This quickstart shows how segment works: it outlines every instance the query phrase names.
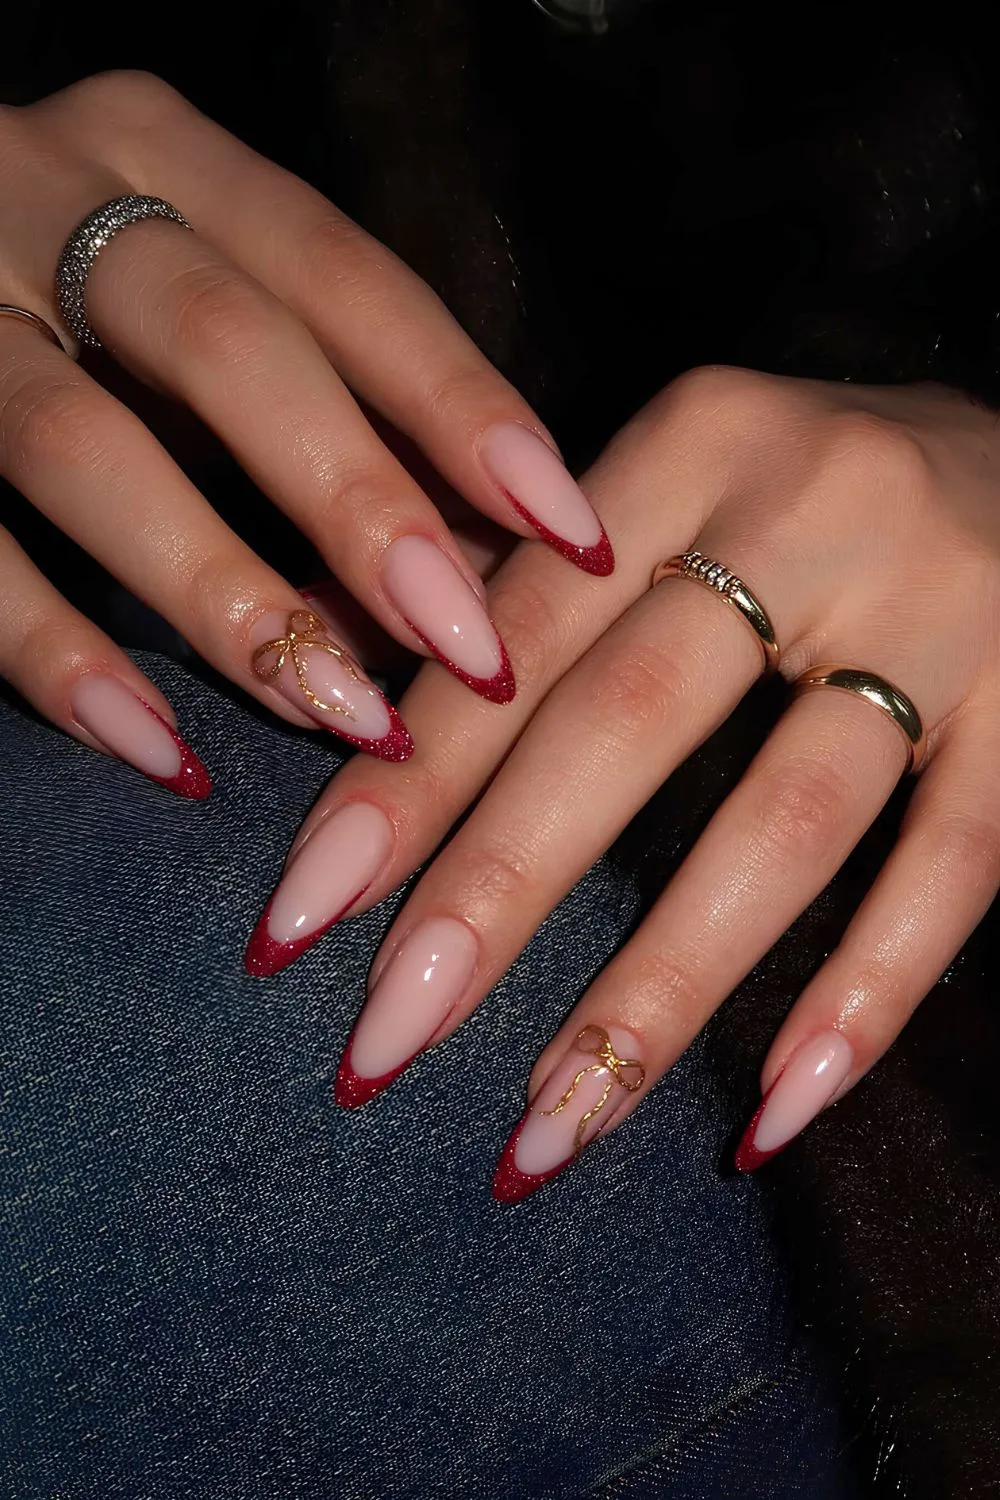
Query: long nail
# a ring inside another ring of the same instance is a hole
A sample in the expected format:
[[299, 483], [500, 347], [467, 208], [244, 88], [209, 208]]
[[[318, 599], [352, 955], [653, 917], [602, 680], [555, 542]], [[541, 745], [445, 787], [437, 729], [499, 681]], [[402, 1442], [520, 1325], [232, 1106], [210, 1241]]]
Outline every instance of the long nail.
[[252, 669], [259, 679], [278, 689], [289, 702], [339, 737], [379, 759], [396, 762], [408, 759], [413, 752], [413, 741], [395, 709], [376, 688], [357, 661], [331, 631], [326, 621], [309, 609], [299, 609], [285, 615], [271, 614], [257, 622], [252, 637]]
[[390, 858], [393, 844], [393, 827], [384, 813], [375, 804], [353, 801], [329, 816], [307, 837], [293, 857], [259, 919], [246, 950], [244, 961], [248, 973], [261, 977], [274, 975], [302, 954], [355, 905]]
[[154, 781], [185, 798], [201, 800], [209, 795], [213, 785], [208, 771], [186, 743], [167, 722], [118, 678], [94, 672], [80, 679], [71, 690], [69, 705], [75, 720], [107, 749]]
[[384, 590], [408, 626], [446, 667], [483, 697], [500, 704], [510, 702], [516, 691], [512, 668], [504, 646], [475, 593], [443, 551], [427, 536], [409, 535], [397, 539], [384, 553], [381, 573]]
[[607, 576], [614, 570], [615, 560], [611, 545], [597, 515], [557, 455], [538, 435], [517, 422], [503, 422], [488, 428], [480, 440], [478, 450], [484, 469], [519, 515], [533, 526], [543, 540], [582, 569], [596, 576]]
[[854, 1064], [853, 1048], [840, 1032], [828, 1031], [819, 1034], [795, 1051], [765, 1096], [744, 1134], [736, 1154], [735, 1163], [738, 1170], [748, 1172], [762, 1165], [785, 1147], [827, 1105], [850, 1074]]
[[473, 977], [478, 959], [478, 946], [470, 929], [452, 917], [426, 919], [410, 932], [380, 974], [355, 1027], [339, 1066], [335, 1087], [335, 1101], [346, 1109], [366, 1103], [392, 1082], [425, 1047], [464, 996]]
[[584, 1026], [539, 1091], [508, 1140], [500, 1156], [493, 1181], [493, 1196], [507, 1204], [527, 1197], [569, 1165], [598, 1135], [607, 1132], [630, 1096], [644, 1084], [645, 1068], [639, 1057], [639, 1043], [633, 1035], [620, 1027]]

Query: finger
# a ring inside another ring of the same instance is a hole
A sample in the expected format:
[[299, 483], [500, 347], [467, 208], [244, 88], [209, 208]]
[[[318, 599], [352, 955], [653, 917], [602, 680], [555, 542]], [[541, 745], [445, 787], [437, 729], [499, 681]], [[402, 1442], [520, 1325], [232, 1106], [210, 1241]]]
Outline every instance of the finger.
[[[338, 1073], [338, 1100], [344, 1104], [364, 1103], [428, 1043], [455, 1029], [501, 976], [549, 912], [617, 836], [670, 772], [724, 719], [761, 669], [757, 640], [737, 615], [704, 589], [680, 579], [651, 593], [610, 631], [540, 709], [535, 722], [466, 823], [427, 872], [394, 925], [373, 967], [368, 998]], [[474, 937], [475, 961], [462, 975], [433, 973], [427, 942], [439, 942], [441, 921]], [[417, 974], [431, 976], [420, 987]]]
[[994, 901], [1000, 879], [1000, 811], [996, 783], [997, 754], [1000, 749], [1000, 715], [995, 707], [971, 713], [955, 728], [918, 785], [897, 844], [880, 877], [856, 915], [840, 945], [807, 986], [777, 1036], [762, 1073], [763, 1103], [747, 1128], [737, 1154], [737, 1167], [752, 1171], [785, 1147], [818, 1113], [851, 1089], [896, 1037], [919, 1002], [932, 988]]
[[[559, 567], [557, 559], [535, 548], [518, 548], [491, 585], [492, 608], [518, 659], [519, 694], [501, 717], [468, 697], [455, 682], [434, 670], [421, 672], [404, 699], [407, 722], [414, 727], [416, 748], [404, 782], [363, 769], [356, 758], [334, 778], [307, 818], [292, 847], [285, 873], [289, 878], [299, 850], [343, 806], [356, 801], [378, 805], [393, 829], [392, 848], [387, 862], [357, 866], [355, 888], [362, 892], [350, 909], [352, 916], [377, 903], [425, 860], [495, 772], [550, 690], [649, 586], [654, 560], [687, 549], [727, 479], [719, 444], [705, 446], [675, 414], [692, 403], [698, 410], [706, 403], [697, 383], [681, 382], [682, 389], [659, 398], [624, 430], [588, 474], [586, 484], [623, 539], [615, 575], [601, 582]], [[313, 883], [295, 876], [296, 900], [308, 902], [295, 914], [294, 947], [287, 926], [268, 932], [269, 907], [257, 925], [246, 955], [251, 972], [270, 975], [309, 948], [342, 912], [326, 889], [343, 856], [333, 832], [323, 836], [330, 858]], [[694, 583], [669, 584], [686, 591], [712, 630], [727, 610]], [[663, 473], [671, 474], [680, 502], [665, 506], [657, 501]], [[651, 496], [650, 507], [635, 506], [635, 495]], [[725, 624], [748, 630], [735, 616]]]
[[[529, 1086], [529, 1107], [502, 1154], [495, 1191], [507, 1202], [524, 1197], [565, 1167], [577, 1148], [619, 1124], [682, 1053], [719, 1004], [825, 886], [886, 801], [907, 762], [902, 735], [887, 717], [858, 698], [830, 692], [796, 699], [734, 791], [727, 798], [637, 933], [600, 975], [536, 1063]], [[637, 1060], [634, 1089], [611, 1089], [600, 1119], [587, 1120], [582, 1141], [574, 1134], [593, 1087], [608, 1082], [607, 1072], [592, 1075], [571, 1109], [547, 1115], [579, 1062], [578, 1035], [591, 1026], [611, 1036], [616, 1053]]]
[[88, 308], [95, 330], [117, 358], [142, 376], [153, 378], [191, 406], [224, 440], [248, 473], [311, 538], [335, 574], [395, 638], [444, 662], [462, 681], [493, 702], [507, 703], [515, 690], [509, 660], [478, 594], [480, 584], [434, 507], [380, 441], [306, 329], [281, 303], [192, 233], [161, 221], [136, 224], [114, 239], [98, 258], [88, 280]]
[[[418, 443], [437, 469], [478, 509], [521, 535], [537, 534], [584, 570], [604, 576], [614, 567], [613, 554], [601, 524], [562, 464], [553, 442], [528, 406], [489, 363], [420, 278], [305, 183], [257, 155], [157, 81], [128, 75], [85, 89], [84, 129], [95, 153], [143, 189], [171, 198], [209, 240], [269, 289], [309, 327], [348, 385]], [[109, 131], [109, 95], [117, 113], [141, 124], [143, 130]], [[75, 94], [74, 121], [81, 117], [79, 88]]]
[[209, 795], [213, 783], [205, 767], [176, 730], [176, 720], [169, 702], [104, 633], [68, 604], [36, 568], [7, 532], [0, 528], [0, 595], [5, 601], [0, 618], [0, 673], [44, 716], [85, 745], [116, 756], [181, 797], [201, 800]]
[[[325, 626], [302, 608], [302, 599], [231, 532], [134, 416], [35, 331], [11, 319], [0, 323], [0, 474], [135, 593], [163, 615], [217, 668], [292, 723], [326, 728], [377, 757], [404, 759], [413, 747], [403, 723]], [[312, 648], [268, 649], [268, 644], [287, 639], [293, 619]]]

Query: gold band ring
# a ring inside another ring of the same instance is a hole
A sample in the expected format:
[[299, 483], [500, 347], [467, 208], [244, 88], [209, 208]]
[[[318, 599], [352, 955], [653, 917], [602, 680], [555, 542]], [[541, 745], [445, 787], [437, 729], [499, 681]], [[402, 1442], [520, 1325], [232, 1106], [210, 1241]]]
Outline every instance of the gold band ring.
[[63, 349], [63, 344], [55, 330], [44, 318], [33, 312], [15, 305], [0, 304], [0, 317], [7, 317], [30, 324], [46, 335], [58, 348]]
[[796, 695], [822, 688], [831, 688], [860, 695], [890, 718], [904, 736], [909, 757], [907, 773], [920, 766], [926, 746], [926, 736], [920, 715], [912, 701], [900, 690], [879, 675], [865, 670], [845, 665], [826, 664], [809, 668], [796, 679], [794, 690]]
[[745, 583], [722, 564], [696, 551], [691, 551], [660, 563], [654, 571], [651, 586], [655, 588], [664, 579], [676, 577], [691, 578], [716, 592], [744, 618], [755, 632], [762, 650], [765, 670], [772, 671], [777, 668], [780, 654], [774, 627], [767, 612], [754, 593]]

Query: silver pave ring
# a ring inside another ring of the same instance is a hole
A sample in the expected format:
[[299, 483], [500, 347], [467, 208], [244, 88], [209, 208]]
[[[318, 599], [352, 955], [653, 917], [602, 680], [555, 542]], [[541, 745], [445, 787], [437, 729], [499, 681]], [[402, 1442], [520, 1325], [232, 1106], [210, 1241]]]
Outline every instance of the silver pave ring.
[[141, 194], [130, 194], [111, 200], [90, 213], [71, 234], [61, 254], [56, 271], [56, 294], [61, 315], [68, 329], [80, 345], [100, 349], [100, 341], [89, 324], [85, 307], [87, 278], [99, 254], [122, 228], [149, 219], [165, 219], [189, 230], [191, 226], [179, 211], [165, 200]]

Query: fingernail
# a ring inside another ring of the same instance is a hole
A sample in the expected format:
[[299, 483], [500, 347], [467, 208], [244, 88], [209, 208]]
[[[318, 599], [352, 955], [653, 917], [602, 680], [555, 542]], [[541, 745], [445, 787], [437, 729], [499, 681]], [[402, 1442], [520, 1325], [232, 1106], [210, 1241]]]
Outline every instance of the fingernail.
[[265, 908], [247, 946], [244, 962], [248, 973], [261, 977], [274, 975], [307, 950], [359, 900], [391, 856], [394, 829], [382, 810], [370, 803], [355, 802], [346, 804], [319, 824], [297, 850]]
[[607, 576], [614, 570], [615, 560], [609, 539], [594, 511], [560, 459], [540, 436], [517, 422], [503, 422], [488, 428], [480, 440], [478, 451], [484, 469], [519, 515], [533, 527], [544, 541], [583, 570], [596, 576]]
[[351, 1108], [366, 1103], [393, 1081], [424, 1048], [465, 994], [476, 970], [478, 946], [470, 929], [456, 919], [441, 917], [422, 921], [405, 939], [380, 974], [355, 1027], [339, 1067], [335, 1087], [335, 1100], [340, 1107]]
[[69, 700], [70, 709], [77, 722], [107, 749], [154, 781], [185, 798], [201, 800], [209, 795], [213, 785], [208, 771], [183, 739], [149, 705], [115, 677], [93, 673], [80, 679], [73, 688]]
[[326, 621], [310, 609], [299, 609], [285, 615], [271, 614], [258, 621], [252, 636], [251, 668], [260, 680], [278, 689], [294, 706], [349, 743], [379, 759], [396, 762], [408, 759], [413, 752], [412, 738], [393, 706], [383, 697], [348, 650], [331, 631]]
[[397, 539], [385, 552], [382, 563], [382, 581], [387, 594], [408, 626], [445, 666], [482, 696], [496, 703], [508, 703], [515, 694], [514, 677], [506, 650], [476, 594], [442, 550], [426, 536], [410, 535]]
[[849, 1075], [854, 1065], [853, 1048], [840, 1032], [828, 1031], [816, 1036], [793, 1054], [765, 1096], [744, 1134], [736, 1154], [735, 1163], [738, 1170], [745, 1172], [756, 1169], [783, 1149], [829, 1102]]
[[502, 1202], [511, 1203], [527, 1197], [567, 1167], [598, 1134], [603, 1134], [614, 1122], [628, 1098], [641, 1087], [645, 1079], [645, 1067], [639, 1059], [639, 1042], [623, 1028], [589, 1025], [583, 1028], [531, 1103], [501, 1152], [493, 1182], [493, 1196]]

